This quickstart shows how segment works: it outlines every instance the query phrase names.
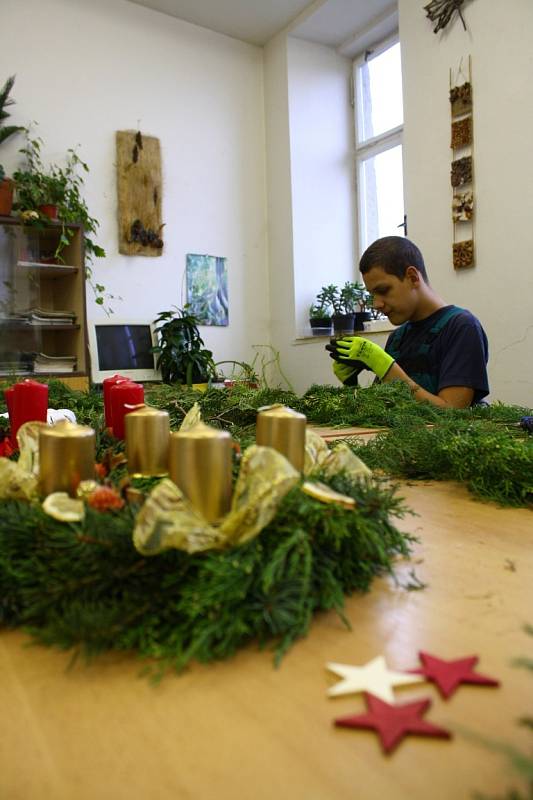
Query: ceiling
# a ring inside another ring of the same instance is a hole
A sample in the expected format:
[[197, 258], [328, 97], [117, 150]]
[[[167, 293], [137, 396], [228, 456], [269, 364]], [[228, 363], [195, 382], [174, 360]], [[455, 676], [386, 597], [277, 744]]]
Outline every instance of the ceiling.
[[340, 47], [349, 42], [360, 32], [364, 32], [396, 12], [397, 0], [129, 0], [135, 3], [252, 44], [261, 46], [265, 44], [277, 33], [288, 28], [292, 35], [329, 46]]

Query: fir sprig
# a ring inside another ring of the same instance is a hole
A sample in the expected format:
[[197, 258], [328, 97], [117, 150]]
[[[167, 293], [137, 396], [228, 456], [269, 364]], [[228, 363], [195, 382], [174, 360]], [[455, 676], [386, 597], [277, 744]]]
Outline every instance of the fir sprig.
[[[354, 426], [386, 428], [386, 432], [367, 445], [353, 441], [353, 449], [371, 466], [399, 478], [453, 480], [464, 482], [476, 496], [505, 505], [530, 505], [533, 497], [533, 437], [520, 427], [520, 420], [533, 414], [531, 409], [498, 403], [459, 410], [439, 408], [414, 401], [409, 388], [400, 381], [357, 389], [314, 385], [301, 397], [289, 391], [269, 388], [255, 390], [240, 385], [230, 389], [211, 389], [205, 393], [161, 384], [146, 387], [146, 402], [169, 412], [172, 429], [177, 429], [194, 403], [198, 402], [204, 422], [227, 429], [243, 449], [254, 441], [257, 410], [262, 406], [281, 403], [304, 413], [310, 423], [339, 427]], [[49, 381], [49, 406], [56, 408], [69, 408], [75, 412], [79, 423], [88, 424], [96, 430], [97, 461], [107, 460], [108, 455], [122, 452], [123, 443], [115, 439], [104, 430], [102, 392], [94, 389], [87, 393], [73, 391], [58, 381]], [[116, 483], [127, 474], [123, 466], [110, 477]]]
[[286, 497], [273, 521], [256, 539], [233, 549], [190, 556], [180, 551], [169, 551], [148, 559], [139, 555], [132, 545], [133, 509], [113, 513], [99, 513], [88, 509], [83, 523], [62, 524], [45, 515], [38, 505], [4, 501], [0, 521], [0, 623], [28, 628], [37, 642], [75, 651], [88, 658], [110, 649], [131, 650], [163, 667], [183, 668], [192, 659], [204, 661], [228, 657], [248, 641], [274, 645], [278, 658], [299, 637], [306, 633], [316, 610], [334, 608], [342, 615], [344, 596], [354, 591], [368, 591], [374, 576], [391, 569], [396, 554], [408, 555], [411, 538], [397, 530], [393, 521], [407, 511], [391, 486], [354, 482], [339, 475], [330, 485], [357, 500], [356, 510], [350, 512], [337, 505], [325, 505], [294, 488]]

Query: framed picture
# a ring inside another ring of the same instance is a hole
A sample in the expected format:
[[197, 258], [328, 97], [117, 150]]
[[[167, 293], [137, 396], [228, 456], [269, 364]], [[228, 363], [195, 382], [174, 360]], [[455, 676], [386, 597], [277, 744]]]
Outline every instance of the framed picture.
[[228, 326], [229, 322], [228, 293], [227, 266], [227, 259], [223, 257], [195, 254], [186, 254], [186, 279], [187, 301], [190, 307], [190, 311], [196, 316], [202, 325], [215, 326]]

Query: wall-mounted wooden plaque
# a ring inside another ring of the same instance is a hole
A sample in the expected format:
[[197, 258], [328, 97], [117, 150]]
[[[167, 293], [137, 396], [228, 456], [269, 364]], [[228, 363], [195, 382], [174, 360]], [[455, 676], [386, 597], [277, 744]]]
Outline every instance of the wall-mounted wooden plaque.
[[156, 137], [145, 136], [139, 131], [117, 131], [116, 136], [117, 162], [118, 220], [119, 228], [119, 253], [126, 255], [160, 256], [163, 248], [162, 234], [161, 203], [162, 189], [160, 143]]

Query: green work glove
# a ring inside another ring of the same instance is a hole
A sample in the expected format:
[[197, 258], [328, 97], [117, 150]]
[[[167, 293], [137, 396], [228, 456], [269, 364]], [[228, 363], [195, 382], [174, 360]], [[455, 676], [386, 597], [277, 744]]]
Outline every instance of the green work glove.
[[357, 377], [358, 371], [352, 366], [346, 365], [334, 360], [333, 367], [333, 371], [336, 377], [345, 385], [357, 385]]
[[356, 336], [347, 336], [336, 341], [336, 348], [341, 365], [344, 361], [346, 366], [348, 366], [347, 362], [356, 360], [362, 362], [381, 379], [385, 376], [394, 362], [394, 359], [382, 348], [369, 340]]

